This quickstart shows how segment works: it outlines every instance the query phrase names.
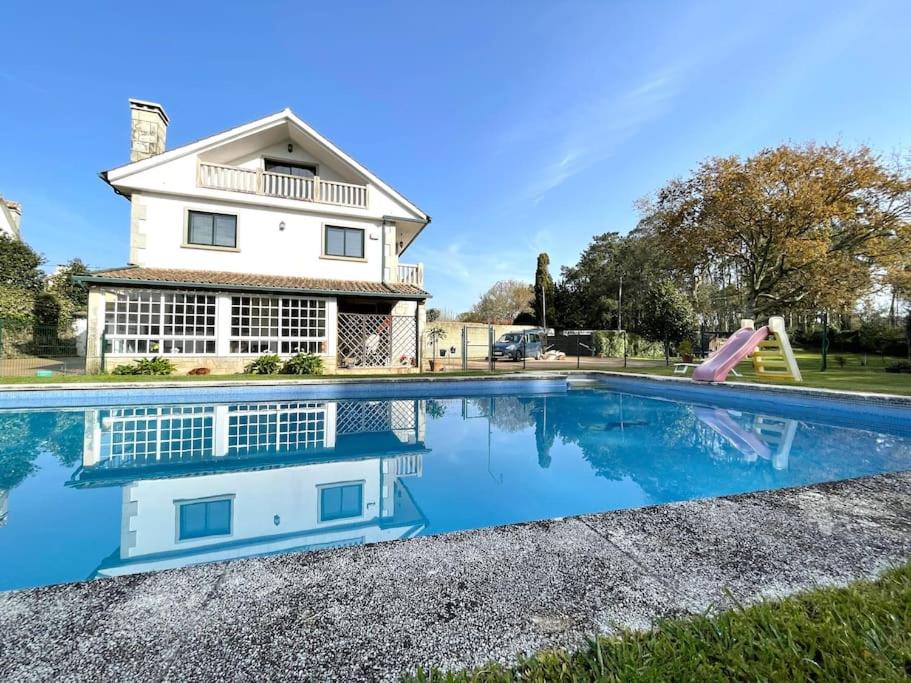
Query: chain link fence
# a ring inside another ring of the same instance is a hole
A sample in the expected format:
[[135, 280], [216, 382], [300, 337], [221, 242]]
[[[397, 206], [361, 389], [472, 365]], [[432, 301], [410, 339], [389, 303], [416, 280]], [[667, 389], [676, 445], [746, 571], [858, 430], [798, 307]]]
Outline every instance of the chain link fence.
[[0, 376], [51, 376], [55, 374], [85, 374], [85, 336], [71, 330], [62, 330], [56, 325], [31, 325], [9, 320], [0, 319]]

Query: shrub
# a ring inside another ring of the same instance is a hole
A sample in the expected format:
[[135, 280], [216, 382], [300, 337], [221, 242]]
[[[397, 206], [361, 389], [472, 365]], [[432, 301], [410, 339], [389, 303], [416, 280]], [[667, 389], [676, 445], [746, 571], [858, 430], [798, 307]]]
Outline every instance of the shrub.
[[244, 372], [248, 374], [277, 374], [281, 368], [282, 364], [280, 357], [276, 354], [267, 354], [261, 356], [250, 363], [245, 367]]
[[[593, 332], [593, 345], [595, 355], [602, 357], [622, 357], [624, 350], [624, 333], [616, 330], [599, 330]], [[655, 359], [664, 357], [663, 343], [646, 340], [638, 334], [632, 333], [626, 333], [626, 349], [628, 357], [645, 358], [651, 358]]]
[[678, 353], [681, 357], [693, 355], [693, 346], [689, 339], [685, 339], [678, 345]]
[[175, 369], [174, 364], [168, 359], [156, 356], [157, 357], [138, 359], [131, 364], [125, 364], [116, 366], [111, 372], [115, 375], [127, 375], [164, 376], [172, 374]]
[[885, 368], [886, 372], [895, 373], [911, 373], [911, 361], [905, 360], [899, 360], [892, 363]]
[[323, 361], [320, 356], [310, 353], [299, 353], [285, 361], [281, 370], [282, 374], [305, 375], [321, 375], [323, 372]]

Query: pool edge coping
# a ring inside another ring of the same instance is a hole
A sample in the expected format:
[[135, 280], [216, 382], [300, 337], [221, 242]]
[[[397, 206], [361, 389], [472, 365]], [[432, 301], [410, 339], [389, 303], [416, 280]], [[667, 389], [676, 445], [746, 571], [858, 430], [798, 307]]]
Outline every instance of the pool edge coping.
[[607, 370], [567, 368], [563, 369], [528, 371], [519, 370], [506, 372], [502, 374], [415, 376], [394, 375], [386, 377], [326, 377], [299, 379], [185, 381], [115, 382], [86, 382], [34, 384], [0, 384], [0, 395], [18, 392], [28, 393], [45, 391], [63, 392], [76, 391], [85, 392], [147, 389], [151, 390], [174, 389], [220, 389], [236, 387], [271, 387], [381, 384], [454, 383], [474, 381], [512, 381], [568, 378], [575, 376], [602, 376], [640, 380], [658, 385], [665, 383], [705, 388], [717, 387], [723, 390], [756, 390], [767, 394], [796, 395], [820, 398], [879, 400], [911, 408], [911, 396], [898, 394], [790, 385], [772, 385], [755, 382], [696, 382], [689, 378]]

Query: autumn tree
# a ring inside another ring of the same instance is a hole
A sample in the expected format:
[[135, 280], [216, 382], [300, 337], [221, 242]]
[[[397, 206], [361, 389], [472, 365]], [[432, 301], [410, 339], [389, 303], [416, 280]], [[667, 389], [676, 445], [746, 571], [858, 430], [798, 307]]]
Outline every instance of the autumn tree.
[[875, 265], [882, 256], [883, 242], [899, 233], [911, 217], [909, 179], [901, 168], [889, 166], [865, 147], [850, 151], [837, 145], [808, 144], [767, 149], [745, 160], [738, 157], [714, 158], [704, 161], [690, 177], [669, 182], [651, 199], [641, 203], [640, 231], [653, 237], [679, 275], [706, 279], [724, 270], [733, 271], [742, 294], [742, 311], [747, 318], [768, 314], [812, 301], [822, 307], [851, 305], [870, 288]]
[[467, 322], [481, 322], [510, 323], [522, 313], [531, 311], [534, 296], [533, 289], [529, 284], [514, 280], [503, 280], [497, 282], [484, 293], [470, 311], [461, 315], [460, 320]]

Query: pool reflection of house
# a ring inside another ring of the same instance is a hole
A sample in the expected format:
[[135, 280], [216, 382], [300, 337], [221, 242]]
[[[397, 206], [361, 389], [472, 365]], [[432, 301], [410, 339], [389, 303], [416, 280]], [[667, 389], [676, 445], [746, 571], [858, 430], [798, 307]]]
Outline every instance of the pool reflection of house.
[[421, 477], [424, 452], [424, 404], [420, 401], [295, 401], [226, 405], [184, 405], [87, 410], [83, 465], [69, 483], [75, 487], [122, 486], [121, 546], [96, 570], [103, 577], [256, 555], [344, 546], [408, 537], [420, 532], [427, 523], [404, 483], [408, 477]]

